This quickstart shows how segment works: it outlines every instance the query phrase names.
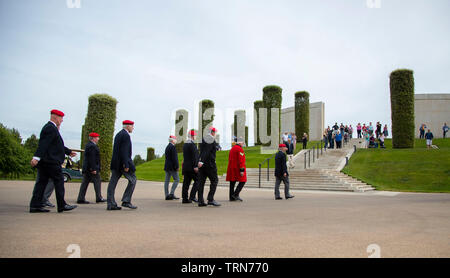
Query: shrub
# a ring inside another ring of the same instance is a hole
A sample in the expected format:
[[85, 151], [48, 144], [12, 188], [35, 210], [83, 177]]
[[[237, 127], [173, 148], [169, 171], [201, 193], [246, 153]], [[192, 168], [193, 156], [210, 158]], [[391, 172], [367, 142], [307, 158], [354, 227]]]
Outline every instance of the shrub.
[[[279, 127], [277, 131], [274, 131], [278, 133], [276, 137], [276, 138], [280, 138], [281, 128], [281, 114], [282, 94], [282, 90], [283, 89], [278, 86], [274, 85], [268, 85], [270, 86], [265, 86], [263, 89], [263, 107], [268, 109], [267, 110], [267, 130], [268, 136], [271, 136], [271, 108], [279, 108]], [[264, 145], [270, 145], [270, 143], [266, 144]]]
[[95, 132], [101, 135], [98, 144], [100, 150], [101, 168], [101, 178], [105, 181], [109, 180], [110, 174], [110, 166], [112, 153], [114, 130], [114, 126], [116, 118], [116, 110], [117, 100], [114, 98], [106, 94], [94, 94], [89, 97], [89, 102], [87, 116], [82, 131], [82, 140], [81, 147], [83, 150], [88, 140], [88, 133]]
[[147, 150], [147, 160], [146, 160], [147, 162], [156, 159], [155, 153], [155, 149], [151, 147], [148, 147]]
[[295, 92], [295, 133], [297, 136], [297, 142], [300, 142], [303, 135], [303, 133], [307, 133], [309, 136], [309, 93], [305, 91]]
[[400, 69], [392, 72], [390, 75], [390, 86], [391, 108], [392, 132], [392, 140], [393, 148], [414, 148], [414, 82], [413, 71], [408, 69]]

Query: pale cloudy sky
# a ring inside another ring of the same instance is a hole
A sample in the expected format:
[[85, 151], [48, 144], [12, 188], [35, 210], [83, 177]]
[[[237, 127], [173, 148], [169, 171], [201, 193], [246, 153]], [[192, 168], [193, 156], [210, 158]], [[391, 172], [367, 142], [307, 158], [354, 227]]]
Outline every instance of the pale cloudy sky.
[[253, 142], [252, 117], [253, 102], [262, 98], [262, 87], [275, 84], [283, 88], [283, 108], [294, 106], [294, 92], [301, 90], [310, 91], [310, 102], [321, 101], [325, 102], [325, 123], [330, 126], [334, 121], [354, 124], [372, 121], [390, 124], [389, 73], [398, 68], [409, 68], [415, 71], [415, 93], [450, 93], [450, 0], [373, 0], [368, 2], [380, 3], [379, 8], [370, 8], [367, 0], [320, 0], [300, 1], [229, 0], [225, 1], [205, 0], [153, 1], [145, 0], [81, 0], [81, 8], [68, 8], [66, 0], [0, 0], [0, 122], [9, 127], [17, 127], [24, 139], [33, 133], [38, 135], [49, 116], [49, 110], [56, 108], [66, 113], [61, 132], [68, 147], [80, 148], [81, 126], [86, 115], [88, 96], [95, 93], [106, 93], [118, 99], [116, 127], [117, 132], [123, 119], [130, 119], [136, 121], [136, 130], [132, 137], [135, 154], [141, 154], [145, 159], [146, 147], [154, 146], [160, 155], [174, 126], [173, 115], [176, 109], [183, 108], [191, 111], [190, 119], [194, 124], [193, 115], [199, 100], [207, 98], [215, 101], [218, 115], [216, 126], [223, 129], [231, 124], [233, 109], [248, 109], [247, 120], [250, 127], [250, 141]]

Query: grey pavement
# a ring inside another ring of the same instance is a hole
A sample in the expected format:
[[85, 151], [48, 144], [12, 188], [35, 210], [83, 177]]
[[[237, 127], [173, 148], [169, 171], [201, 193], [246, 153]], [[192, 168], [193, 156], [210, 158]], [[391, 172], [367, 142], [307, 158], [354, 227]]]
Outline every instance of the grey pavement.
[[[29, 181], [0, 181], [0, 257], [68, 257], [67, 247], [71, 244], [79, 244], [81, 257], [299, 257], [368, 257], [367, 247], [372, 244], [378, 244], [381, 257], [450, 257], [450, 194], [437, 194], [378, 192], [356, 193], [350, 192], [290, 191], [297, 197], [289, 200], [274, 200], [272, 189], [244, 188], [241, 194], [242, 203], [227, 202], [228, 188], [218, 187], [215, 199], [222, 203], [222, 207], [208, 207], [200, 208], [192, 204], [181, 204], [181, 200], [175, 201], [163, 201], [164, 190], [162, 182], [152, 182], [138, 181], [132, 203], [138, 206], [137, 210], [106, 211], [106, 204], [95, 204], [81, 205], [75, 210], [58, 214], [55, 209], [46, 214], [29, 214], [28, 207], [34, 182]], [[68, 203], [75, 204], [80, 183], [68, 183], [66, 187], [66, 199]], [[126, 186], [126, 180], [120, 180], [116, 192], [116, 198], [120, 198]], [[86, 195], [88, 201], [95, 202], [95, 195], [91, 184]], [[102, 183], [102, 194], [106, 194], [107, 183]], [[181, 188], [177, 188], [176, 195], [181, 196]]]

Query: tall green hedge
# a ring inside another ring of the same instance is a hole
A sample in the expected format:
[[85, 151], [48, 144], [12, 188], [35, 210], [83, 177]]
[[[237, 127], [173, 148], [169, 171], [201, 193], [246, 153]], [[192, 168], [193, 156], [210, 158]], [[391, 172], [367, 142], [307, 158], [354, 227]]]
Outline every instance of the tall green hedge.
[[262, 100], [258, 100], [254, 102], [254, 126], [254, 144], [257, 145], [261, 145], [261, 141], [259, 135], [259, 108], [263, 108], [263, 102]]
[[309, 93], [306, 91], [300, 91], [295, 93], [295, 132], [297, 136], [297, 142], [300, 142], [304, 132], [309, 135], [309, 117], [310, 119], [309, 113], [310, 109], [309, 108]]
[[101, 179], [106, 182], [110, 177], [110, 165], [112, 154], [112, 150], [114, 131], [114, 126], [116, 118], [116, 112], [117, 100], [114, 98], [106, 94], [94, 94], [89, 97], [88, 112], [82, 131], [82, 139], [81, 148], [84, 149], [88, 139], [89, 133], [95, 132], [101, 135], [98, 144], [100, 150], [101, 166]]
[[[282, 94], [282, 90], [283, 89], [278, 86], [274, 85], [268, 85], [263, 88], [263, 107], [268, 109], [267, 110], [267, 132], [270, 137], [271, 135], [271, 108], [279, 108], [279, 127], [278, 131], [276, 131], [278, 134], [277, 138], [280, 138], [281, 130], [281, 114]], [[264, 144], [269, 146], [270, 144], [269, 142], [268, 144]], [[276, 142], [277, 144], [280, 142]]]
[[156, 159], [155, 153], [155, 149], [151, 147], [148, 147], [147, 150], [147, 157], [146, 161], [148, 162], [153, 160]]
[[392, 140], [393, 148], [414, 148], [414, 82], [413, 71], [408, 69], [399, 69], [394, 71], [390, 75], [390, 86], [391, 108], [392, 132]]
[[213, 114], [210, 120], [203, 119], [203, 114], [206, 110], [211, 108], [214, 109], [214, 103], [212, 100], [204, 99], [206, 100], [202, 100], [200, 104], [201, 106], [201, 114], [199, 119], [201, 123], [201, 125], [199, 128], [199, 137], [199, 141], [202, 137], [203, 138], [202, 134], [205, 127], [206, 127], [210, 124], [212, 125], [215, 116], [213, 112]]
[[[187, 130], [185, 131], [182, 127], [177, 135], [176, 133], [175, 135], [177, 138], [177, 143], [175, 146], [178, 153], [182, 153], [184, 144], [184, 142], [186, 139]], [[187, 113], [185, 114], [188, 115], [186, 110], [180, 109], [182, 110], [178, 110], [176, 114], [175, 125], [175, 130], [176, 132], [176, 127], [178, 123], [185, 121], [187, 124], [188, 119], [186, 118], [185, 120], [183, 113]], [[182, 136], [184, 132], [185, 134], [186, 135]]]

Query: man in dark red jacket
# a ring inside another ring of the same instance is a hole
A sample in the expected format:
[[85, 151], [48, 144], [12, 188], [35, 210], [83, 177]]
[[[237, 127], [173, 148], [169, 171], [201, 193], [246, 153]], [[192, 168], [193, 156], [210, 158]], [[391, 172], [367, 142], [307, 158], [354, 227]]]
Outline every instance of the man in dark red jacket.
[[[232, 147], [229, 154], [229, 160], [227, 172], [226, 181], [230, 181], [230, 185], [229, 200], [232, 201], [243, 201], [239, 196], [240, 192], [244, 186], [247, 180], [245, 160], [245, 153], [243, 149], [244, 141], [242, 137], [237, 139], [237, 144]], [[238, 185], [235, 190], [235, 187], [236, 182], [240, 182]]]

